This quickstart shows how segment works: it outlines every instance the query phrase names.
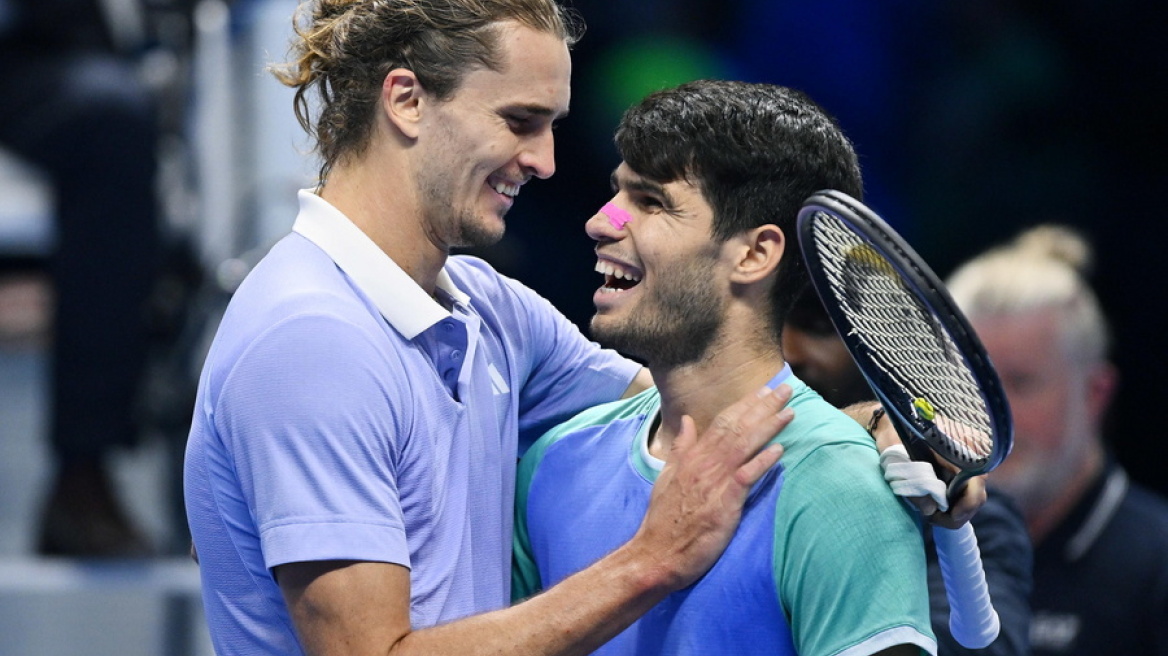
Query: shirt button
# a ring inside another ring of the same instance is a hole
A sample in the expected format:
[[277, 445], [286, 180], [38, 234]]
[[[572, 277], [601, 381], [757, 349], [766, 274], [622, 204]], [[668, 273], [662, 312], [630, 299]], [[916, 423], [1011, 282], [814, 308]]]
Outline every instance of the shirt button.
[[461, 359], [462, 357], [462, 352], [458, 350], [453, 350], [450, 354], [451, 359], [456, 360], [456, 361]]
[[453, 322], [443, 322], [443, 327], [446, 332], [450, 332], [454, 330], [454, 327]]

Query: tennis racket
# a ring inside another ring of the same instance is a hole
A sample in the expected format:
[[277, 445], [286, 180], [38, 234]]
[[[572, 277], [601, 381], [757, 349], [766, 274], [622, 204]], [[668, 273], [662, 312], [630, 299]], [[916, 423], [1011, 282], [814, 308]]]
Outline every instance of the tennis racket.
[[[831, 190], [817, 192], [804, 203], [798, 218], [799, 238], [812, 283], [838, 333], [888, 414], [912, 458], [932, 462], [934, 453], [958, 468], [948, 485], [948, 497], [955, 498], [971, 477], [987, 473], [1001, 463], [1012, 447], [1012, 425], [1008, 404], [1000, 382], [980, 342], [936, 275], [910, 246], [876, 214], [845, 194]], [[958, 529], [932, 528], [950, 606], [950, 629], [956, 641], [969, 648], [984, 648], [998, 636], [999, 620], [988, 593], [975, 534], [968, 523]]]

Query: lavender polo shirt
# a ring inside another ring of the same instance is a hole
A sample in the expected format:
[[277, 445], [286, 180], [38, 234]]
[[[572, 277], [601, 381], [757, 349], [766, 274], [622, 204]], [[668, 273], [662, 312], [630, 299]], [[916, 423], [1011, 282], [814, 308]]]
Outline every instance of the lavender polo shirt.
[[184, 481], [188, 519], [200, 560], [205, 611], [217, 654], [302, 654], [271, 567], [292, 562], [335, 559], [392, 562], [411, 568], [411, 625], [419, 628], [508, 605], [515, 464], [520, 450], [551, 427], [590, 406], [619, 397], [639, 367], [590, 342], [543, 298], [474, 257], [452, 256], [438, 279], [437, 303], [340, 212], [316, 195], [302, 191], [294, 232], [280, 241], [246, 279], [229, 304], [204, 366], [186, 455]]

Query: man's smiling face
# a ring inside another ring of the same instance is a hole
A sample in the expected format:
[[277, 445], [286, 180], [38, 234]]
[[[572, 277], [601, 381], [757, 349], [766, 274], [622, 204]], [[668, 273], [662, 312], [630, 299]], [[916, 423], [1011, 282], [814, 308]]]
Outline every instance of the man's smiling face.
[[684, 179], [661, 184], [641, 176], [622, 163], [612, 176], [615, 195], [610, 203], [627, 212], [627, 223], [615, 222], [601, 212], [587, 221], [586, 231], [597, 243], [597, 271], [605, 276], [604, 284], [593, 294], [597, 312], [590, 323], [593, 337], [608, 346], [645, 361], [651, 366], [675, 366], [701, 360], [722, 324], [729, 286], [721, 272], [721, 244], [712, 237], [713, 211], [696, 185]]
[[451, 99], [433, 102], [426, 121], [428, 130], [423, 134], [424, 152], [420, 153], [417, 175], [422, 209], [431, 241], [441, 249], [489, 245], [499, 241], [505, 230], [504, 218], [523, 184], [533, 177], [548, 178], [555, 172], [553, 124], [567, 114], [570, 95], [571, 62], [566, 43], [555, 35], [509, 22], [499, 26], [504, 65], [499, 72], [481, 67], [467, 73]]

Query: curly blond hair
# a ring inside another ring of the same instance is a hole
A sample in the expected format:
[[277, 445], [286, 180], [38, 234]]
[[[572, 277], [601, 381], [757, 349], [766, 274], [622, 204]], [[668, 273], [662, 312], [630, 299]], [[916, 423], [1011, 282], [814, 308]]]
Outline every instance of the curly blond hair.
[[[321, 181], [341, 158], [361, 155], [369, 143], [375, 110], [384, 78], [394, 67], [413, 70], [424, 89], [441, 101], [453, 95], [465, 74], [476, 66], [498, 71], [501, 67], [498, 22], [511, 21], [559, 37], [571, 46], [579, 39], [584, 27], [578, 16], [551, 0], [312, 0], [301, 5], [293, 20], [295, 35], [288, 62], [270, 68], [280, 82], [295, 89], [294, 108], [299, 123], [315, 139], [315, 149], [322, 160], [320, 172]], [[320, 102], [317, 119], [313, 120], [309, 97], [315, 87]]]

